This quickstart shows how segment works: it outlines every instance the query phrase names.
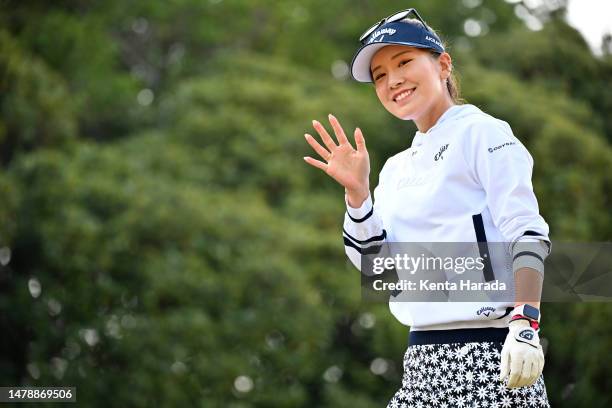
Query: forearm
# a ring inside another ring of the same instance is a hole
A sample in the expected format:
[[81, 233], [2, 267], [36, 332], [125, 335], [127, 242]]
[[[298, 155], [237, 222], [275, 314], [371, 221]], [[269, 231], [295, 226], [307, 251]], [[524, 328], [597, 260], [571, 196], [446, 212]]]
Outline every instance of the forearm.
[[543, 275], [536, 270], [528, 267], [524, 267], [517, 270], [514, 275], [515, 281], [515, 306], [522, 304], [528, 304], [539, 309], [543, 282]]
[[544, 262], [550, 250], [549, 243], [546, 241], [530, 238], [524, 238], [519, 242], [515, 243], [512, 248], [513, 264], [515, 287], [515, 306], [522, 304], [528, 304], [539, 309], [542, 291], [544, 272]]
[[374, 210], [374, 204], [368, 192], [365, 199], [358, 198], [360, 205], [356, 207], [351, 206], [348, 192], [346, 195], [346, 210], [343, 227], [343, 238], [347, 255], [358, 270], [361, 270], [361, 259], [363, 255], [372, 251], [378, 252], [383, 248], [386, 237], [386, 232], [383, 226], [382, 221], [378, 215]]

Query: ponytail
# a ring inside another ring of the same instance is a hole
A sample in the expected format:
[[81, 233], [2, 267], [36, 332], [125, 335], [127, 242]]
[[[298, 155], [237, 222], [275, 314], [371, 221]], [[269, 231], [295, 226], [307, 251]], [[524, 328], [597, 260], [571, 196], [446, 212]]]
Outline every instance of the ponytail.
[[[464, 104], [467, 102], [460, 96], [460, 85], [458, 79], [452, 71], [449, 77], [446, 82], [447, 91], [453, 102], [458, 105]], [[406, 23], [416, 25], [423, 27], [424, 25], [418, 20], [410, 18], [405, 18], [407, 19], [401, 20], [402, 23]], [[433, 58], [438, 59], [441, 54], [431, 49], [431, 54]], [[435, 34], [440, 38], [442, 38], [430, 27], [425, 25], [425, 28]], [[448, 49], [446, 43], [442, 40], [443, 45], [444, 49]]]

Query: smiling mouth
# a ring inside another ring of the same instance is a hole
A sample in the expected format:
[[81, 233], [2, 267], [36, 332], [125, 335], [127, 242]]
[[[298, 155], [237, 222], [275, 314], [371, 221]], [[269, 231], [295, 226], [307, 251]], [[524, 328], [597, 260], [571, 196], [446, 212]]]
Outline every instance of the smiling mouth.
[[393, 101], [397, 103], [400, 102], [406, 98], [407, 98], [413, 94], [416, 89], [416, 88], [416, 87], [403, 92], [393, 99]]

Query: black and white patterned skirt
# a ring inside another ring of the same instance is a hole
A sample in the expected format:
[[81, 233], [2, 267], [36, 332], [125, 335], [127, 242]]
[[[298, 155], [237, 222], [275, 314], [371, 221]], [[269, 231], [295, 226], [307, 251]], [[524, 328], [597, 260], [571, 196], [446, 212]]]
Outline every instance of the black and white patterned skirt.
[[480, 408], [549, 407], [543, 375], [532, 386], [509, 389], [499, 379], [501, 351], [508, 329], [481, 329], [435, 330], [437, 331], [410, 332], [410, 344], [404, 356], [404, 372], [401, 387], [389, 402], [387, 408], [418, 408], [435, 407]]

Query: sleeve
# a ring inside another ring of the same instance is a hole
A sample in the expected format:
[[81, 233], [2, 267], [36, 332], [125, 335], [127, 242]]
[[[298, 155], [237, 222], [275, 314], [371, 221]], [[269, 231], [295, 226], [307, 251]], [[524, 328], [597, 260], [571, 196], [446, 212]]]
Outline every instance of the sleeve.
[[370, 195], [367, 198], [359, 208], [352, 208], [348, 203], [347, 196], [345, 195], [346, 210], [343, 227], [343, 237], [346, 254], [355, 267], [361, 271], [362, 256], [381, 254], [386, 246], [387, 233]]
[[513, 258], [513, 271], [525, 266], [531, 267], [543, 273], [544, 260], [550, 252], [551, 246], [548, 225], [540, 214], [532, 183], [533, 158], [525, 147], [513, 134], [508, 124], [500, 121], [500, 123], [478, 124], [471, 133], [467, 146], [466, 158], [474, 176], [485, 190], [487, 205], [494, 223], [501, 232]]

